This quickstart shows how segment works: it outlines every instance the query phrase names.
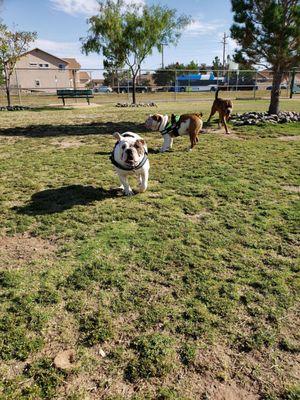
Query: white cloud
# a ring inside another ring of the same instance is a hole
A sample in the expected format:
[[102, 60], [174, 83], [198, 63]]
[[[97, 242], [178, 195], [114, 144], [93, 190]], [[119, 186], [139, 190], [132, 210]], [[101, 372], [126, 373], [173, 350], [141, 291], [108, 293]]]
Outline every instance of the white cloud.
[[[66, 13], [70, 15], [76, 15], [81, 14], [85, 15], [90, 16], [96, 13], [99, 9], [99, 5], [97, 0], [49, 0], [53, 5], [55, 9]], [[126, 4], [143, 4], [146, 2], [143, 0], [124, 0]]]
[[58, 57], [72, 57], [72, 53], [73, 54], [80, 52], [80, 43], [78, 42], [60, 42], [42, 39], [37, 39], [34, 44], [34, 47], [37, 47]]
[[186, 28], [184, 33], [190, 36], [195, 36], [206, 35], [211, 34], [217, 31], [225, 25], [222, 22], [218, 21], [212, 21], [206, 22], [199, 20], [201, 19], [196, 19], [191, 22]]
[[239, 46], [236, 40], [235, 40], [230, 37], [228, 39], [228, 46], [229, 52], [233, 52], [235, 49], [239, 47]]

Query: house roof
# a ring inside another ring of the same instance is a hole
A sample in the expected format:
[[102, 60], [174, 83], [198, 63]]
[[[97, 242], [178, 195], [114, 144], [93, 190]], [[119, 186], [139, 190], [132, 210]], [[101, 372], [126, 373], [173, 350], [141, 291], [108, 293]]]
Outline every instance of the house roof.
[[71, 69], [80, 69], [81, 67], [81, 66], [77, 61], [75, 58], [63, 58], [64, 61], [68, 63], [68, 67]]
[[60, 61], [64, 62], [64, 63], [68, 64], [68, 62], [63, 59], [58, 57], [43, 50], [38, 48], [33, 48], [35, 49], [32, 49], [22, 54], [21, 57], [22, 57], [33, 52], [33, 51], [40, 52], [41, 52], [45, 54], [49, 55], [55, 58]]
[[80, 80], [86, 80], [90, 81], [91, 79], [89, 74], [85, 71], [81, 71], [80, 70], [79, 75]]
[[[273, 71], [266, 69], [265, 70], [259, 71], [258, 74], [260, 74], [263, 78], [271, 80], [273, 77]], [[283, 77], [282, 80], [283, 81], [288, 81], [290, 75], [289, 72], [285, 72]], [[296, 72], [295, 76], [295, 80], [298, 81], [300, 80], [300, 73], [298, 72]]]

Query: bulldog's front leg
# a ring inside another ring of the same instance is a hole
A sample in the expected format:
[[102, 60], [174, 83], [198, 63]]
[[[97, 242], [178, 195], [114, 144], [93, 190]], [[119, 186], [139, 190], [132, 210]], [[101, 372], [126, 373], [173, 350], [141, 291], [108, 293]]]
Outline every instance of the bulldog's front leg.
[[164, 138], [164, 142], [162, 148], [161, 147], [160, 152], [164, 152], [172, 148], [173, 144], [173, 139], [169, 134], [165, 134], [163, 136]]
[[124, 193], [126, 196], [130, 196], [134, 195], [134, 193], [131, 188], [129, 184], [127, 176], [123, 175], [119, 175], [120, 180], [123, 187]]
[[142, 171], [139, 177], [139, 192], [142, 193], [146, 191], [148, 186], [148, 181], [149, 173], [148, 169], [143, 171]]

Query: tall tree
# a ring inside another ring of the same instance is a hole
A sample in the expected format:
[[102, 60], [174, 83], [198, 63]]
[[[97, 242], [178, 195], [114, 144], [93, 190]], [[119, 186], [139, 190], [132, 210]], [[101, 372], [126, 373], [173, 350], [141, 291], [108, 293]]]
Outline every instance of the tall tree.
[[212, 64], [212, 70], [216, 72], [222, 70], [222, 64], [219, 57], [217, 56], [216, 56], [213, 61]]
[[234, 17], [234, 23], [231, 28], [231, 37], [236, 40], [240, 48], [236, 51], [235, 58], [235, 62], [239, 62], [254, 64], [267, 64], [273, 70], [273, 80], [269, 110], [269, 114], [278, 114], [279, 110], [280, 85], [285, 72], [294, 66], [296, 66], [300, 59], [300, 9], [299, 0], [231, 0]]
[[147, 56], [151, 55], [154, 47], [161, 51], [161, 43], [168, 45], [177, 43], [183, 29], [191, 20], [185, 16], [176, 17], [176, 10], [164, 6], [154, 5], [150, 6], [139, 4], [130, 4], [126, 3], [122, 0], [106, 0], [99, 2], [99, 13], [89, 19], [89, 33], [87, 38], [83, 39], [83, 50], [87, 55], [91, 52], [103, 53], [104, 58], [114, 62], [115, 64], [128, 66], [132, 76], [132, 102], [136, 103], [136, 80], [143, 62]]
[[7, 26], [3, 24], [0, 24], [0, 65], [2, 65], [4, 76], [5, 86], [6, 90], [7, 102], [8, 106], [11, 106], [10, 83], [11, 76], [14, 70], [16, 63], [24, 52], [28, 50], [30, 43], [35, 40], [37, 36], [35, 32], [17, 31], [14, 32], [9, 30]]

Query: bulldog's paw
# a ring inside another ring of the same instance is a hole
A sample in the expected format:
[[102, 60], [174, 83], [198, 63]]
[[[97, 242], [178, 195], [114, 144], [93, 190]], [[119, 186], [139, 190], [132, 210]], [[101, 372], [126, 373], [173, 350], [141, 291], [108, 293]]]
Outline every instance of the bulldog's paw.
[[133, 196], [134, 194], [134, 192], [130, 189], [126, 190], [124, 190], [124, 195], [127, 196]]

